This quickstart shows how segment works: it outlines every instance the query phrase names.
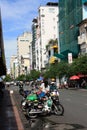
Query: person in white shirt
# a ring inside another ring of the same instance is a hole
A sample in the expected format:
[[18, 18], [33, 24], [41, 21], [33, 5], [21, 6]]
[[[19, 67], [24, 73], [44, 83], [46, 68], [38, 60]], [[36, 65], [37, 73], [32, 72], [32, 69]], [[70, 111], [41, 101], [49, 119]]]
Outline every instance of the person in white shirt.
[[43, 80], [43, 81], [40, 86], [39, 89], [42, 91], [46, 93], [49, 92], [50, 87], [47, 80]]

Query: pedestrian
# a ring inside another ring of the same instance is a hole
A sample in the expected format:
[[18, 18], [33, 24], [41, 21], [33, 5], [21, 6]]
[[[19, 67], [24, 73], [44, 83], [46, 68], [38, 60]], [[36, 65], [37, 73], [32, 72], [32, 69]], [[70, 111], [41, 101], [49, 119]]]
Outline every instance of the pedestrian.
[[81, 85], [82, 88], [85, 88], [87, 85], [87, 81], [86, 83], [85, 79], [83, 79]]

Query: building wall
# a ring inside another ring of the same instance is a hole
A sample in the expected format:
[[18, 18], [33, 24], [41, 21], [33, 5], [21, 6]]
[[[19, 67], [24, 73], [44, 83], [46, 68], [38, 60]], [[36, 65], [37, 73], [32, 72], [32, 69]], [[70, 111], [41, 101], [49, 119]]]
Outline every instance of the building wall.
[[[39, 32], [38, 30], [39, 34], [37, 35], [41, 36], [37, 39], [36, 44], [36, 46], [38, 46], [37, 48], [38, 52], [36, 60], [37, 58], [39, 62], [37, 62], [36, 67], [37, 68], [41, 69], [40, 70], [44, 68], [45, 68], [45, 67], [48, 62], [48, 60], [46, 54], [46, 46], [49, 42], [51, 39], [55, 39], [58, 38], [58, 24], [57, 26], [58, 20], [58, 5], [56, 6], [47, 5], [45, 6], [40, 6], [39, 9], [39, 17], [38, 15], [39, 19], [38, 24], [39, 28]], [[37, 66], [38, 64], [38, 68]]]
[[29, 73], [30, 71], [30, 64], [29, 55], [23, 55], [23, 58], [21, 64], [21, 74], [24, 74], [25, 75]]
[[[77, 25], [81, 22], [82, 18], [82, 0], [60, 0], [59, 3], [59, 37], [60, 53], [61, 53], [67, 50], [72, 51], [74, 56], [77, 56], [79, 52], [79, 49], [78, 42], [77, 38], [79, 34], [79, 30]], [[66, 55], [67, 57], [67, 54]]]
[[29, 59], [29, 52], [30, 54], [29, 49], [30, 44], [31, 46], [32, 38], [32, 34], [30, 32], [26, 32], [24, 33], [22, 34], [24, 35], [19, 36], [17, 40], [17, 51], [18, 63], [19, 68], [18, 66], [19, 69], [18, 70], [19, 75], [22, 74], [22, 68], [21, 63], [22, 61], [22, 57], [24, 57], [24, 55], [28, 55], [28, 61]]
[[36, 58], [35, 47], [36, 39], [37, 31], [36, 33], [37, 27], [37, 18], [34, 18], [32, 22], [32, 69], [35, 69], [36, 67]]
[[13, 79], [16, 79], [14, 78], [18, 77], [18, 62], [17, 57], [18, 56], [14, 55], [12, 57], [11, 55], [10, 66], [10, 74]]
[[32, 40], [32, 34], [28, 32], [25, 32], [24, 34], [18, 37], [17, 41], [17, 45], [18, 49], [17, 47], [18, 51], [18, 54], [19, 56], [24, 55], [29, 53], [29, 46]]
[[80, 46], [80, 53], [78, 53], [82, 55], [87, 53], [87, 18], [83, 20], [82, 21], [79, 25], [79, 30], [78, 43]]

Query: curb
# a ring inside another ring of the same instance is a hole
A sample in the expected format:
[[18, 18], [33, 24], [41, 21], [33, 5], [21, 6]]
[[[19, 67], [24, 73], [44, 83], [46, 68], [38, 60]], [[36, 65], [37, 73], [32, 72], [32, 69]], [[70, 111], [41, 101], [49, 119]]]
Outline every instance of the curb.
[[18, 128], [18, 130], [24, 130], [24, 128], [21, 120], [16, 106], [13, 98], [13, 90], [9, 91], [11, 99], [13, 109], [14, 113], [14, 114]]

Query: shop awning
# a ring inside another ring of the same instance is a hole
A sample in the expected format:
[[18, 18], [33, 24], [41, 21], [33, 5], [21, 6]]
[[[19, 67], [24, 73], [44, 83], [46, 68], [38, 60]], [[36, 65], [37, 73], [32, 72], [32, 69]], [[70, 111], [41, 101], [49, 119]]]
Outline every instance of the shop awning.
[[66, 59], [66, 57], [62, 54], [57, 53], [55, 54], [54, 55], [54, 56], [60, 59]]
[[68, 60], [68, 53], [72, 53], [73, 57], [76, 57], [77, 55], [77, 54], [70, 50], [66, 50], [64, 51], [59, 54], [60, 53], [55, 53], [54, 56], [62, 60]]
[[73, 56], [77, 56], [76, 55], [73, 51], [69, 50], [66, 50], [60, 53], [62, 54], [66, 57], [68, 57], [68, 53], [72, 53]]

